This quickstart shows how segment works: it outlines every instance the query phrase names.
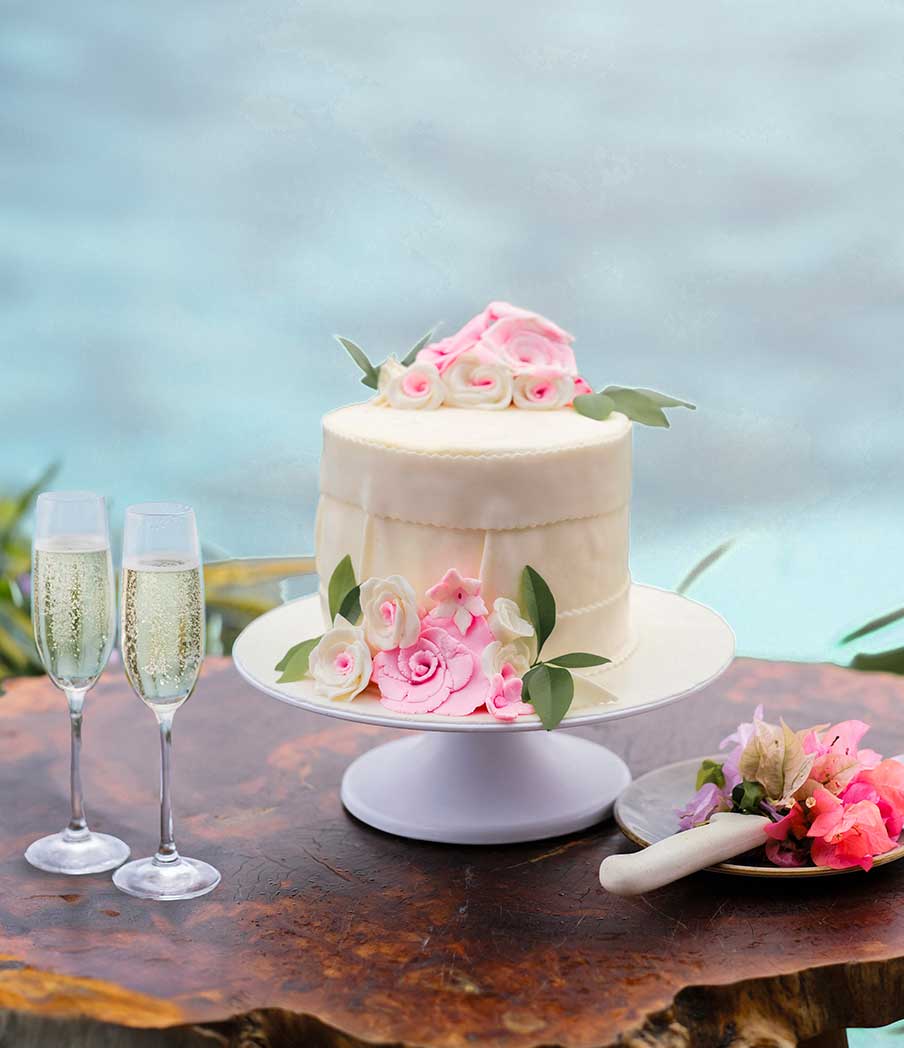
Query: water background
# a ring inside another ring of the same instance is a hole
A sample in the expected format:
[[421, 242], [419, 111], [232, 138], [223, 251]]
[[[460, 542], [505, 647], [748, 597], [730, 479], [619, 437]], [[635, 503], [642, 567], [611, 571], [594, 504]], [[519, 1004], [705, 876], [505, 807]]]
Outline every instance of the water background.
[[536, 308], [574, 332], [581, 370], [595, 384], [650, 385], [698, 402], [696, 415], [677, 414], [672, 432], [637, 429], [632, 565], [638, 579], [672, 587], [698, 558], [729, 536], [739, 543], [693, 592], [728, 617], [746, 654], [843, 659], [835, 641], [844, 629], [903, 602], [904, 422], [904, 4], [893, 2], [712, 3], [690, 9], [670, 3], [362, 2], [263, 0], [118, 5], [16, 0], [0, 6], [0, 484], [23, 485], [55, 458], [63, 462], [57, 485], [106, 491], [119, 518], [129, 501], [178, 498], [195, 504], [206, 542], [229, 554], [303, 553], [311, 550], [321, 414], [362, 394], [354, 367], [330, 339], [337, 331], [359, 340], [375, 357], [405, 349], [437, 319], [449, 333], [494, 297]]

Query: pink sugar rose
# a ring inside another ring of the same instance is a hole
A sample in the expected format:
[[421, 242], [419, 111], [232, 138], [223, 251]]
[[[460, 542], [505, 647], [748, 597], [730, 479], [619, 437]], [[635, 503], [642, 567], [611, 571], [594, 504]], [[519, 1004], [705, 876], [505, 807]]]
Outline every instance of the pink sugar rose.
[[812, 838], [811, 854], [814, 864], [840, 869], [858, 865], [868, 871], [872, 866], [874, 857], [890, 851], [897, 843], [889, 837], [881, 812], [876, 804], [867, 799], [846, 805], [822, 786], [814, 791], [812, 811], [814, 816], [807, 835]]
[[512, 368], [515, 373], [541, 368], [557, 368], [573, 376], [578, 373], [572, 347], [573, 337], [552, 322], [538, 314], [501, 302], [493, 302], [487, 309], [486, 313], [494, 319], [480, 338], [480, 345], [489, 349]]
[[557, 368], [575, 376], [577, 372], [575, 360], [571, 345], [573, 337], [551, 321], [540, 315], [502, 301], [494, 301], [489, 304], [484, 311], [471, 319], [455, 334], [424, 347], [418, 354], [418, 361], [434, 364], [442, 373], [464, 353], [474, 350], [483, 361], [501, 360], [517, 373], [537, 367]]
[[487, 699], [487, 709], [493, 716], [502, 721], [515, 721], [519, 715], [533, 713], [533, 707], [529, 704], [522, 702], [522, 693], [523, 683], [511, 664], [507, 663], [502, 666], [501, 672], [494, 674], [490, 681], [490, 692]]
[[488, 683], [471, 650], [460, 637], [437, 625], [429, 625], [421, 631], [416, 642], [408, 647], [378, 652], [374, 659], [372, 679], [380, 690], [382, 704], [395, 712], [412, 713], [436, 712], [456, 716], [467, 715], [486, 702]]

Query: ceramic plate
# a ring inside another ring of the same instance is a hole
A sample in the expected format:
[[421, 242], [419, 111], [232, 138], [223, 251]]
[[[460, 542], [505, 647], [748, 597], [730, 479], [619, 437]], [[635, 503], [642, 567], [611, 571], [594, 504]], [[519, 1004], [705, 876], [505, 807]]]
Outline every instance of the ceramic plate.
[[[646, 847], [678, 832], [678, 820], [675, 809], [683, 806], [695, 792], [696, 775], [703, 756], [661, 767], [638, 778], [627, 787], [615, 804], [614, 816], [622, 832], [631, 840], [642, 847]], [[715, 871], [735, 875], [762, 877], [807, 877], [832, 875], [859, 871], [859, 867], [840, 870], [822, 866], [780, 867], [771, 864], [763, 857], [754, 852], [740, 857], [743, 861], [726, 862], [710, 868]], [[886, 864], [904, 856], [904, 846], [900, 845], [895, 849], [875, 859], [874, 866]]]

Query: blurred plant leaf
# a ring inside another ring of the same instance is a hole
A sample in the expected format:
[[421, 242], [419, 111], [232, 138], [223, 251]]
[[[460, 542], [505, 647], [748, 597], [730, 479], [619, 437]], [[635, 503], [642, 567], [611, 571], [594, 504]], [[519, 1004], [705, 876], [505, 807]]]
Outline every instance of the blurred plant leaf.
[[903, 619], [904, 619], [904, 608], [900, 608], [869, 621], [864, 625], [842, 637], [839, 643], [843, 645], [878, 631]]
[[877, 653], [858, 653], [851, 661], [850, 668], [870, 672], [885, 672], [904, 676], [904, 646]]
[[12, 539], [23, 518], [27, 513], [38, 494], [50, 484], [60, 467], [60, 462], [55, 462], [46, 468], [36, 481], [12, 500], [8, 512], [4, 514], [2, 531], [0, 529], [0, 548], [4, 548]]
[[733, 538], [723, 542], [700, 560], [687, 574], [675, 589], [678, 594], [684, 595], [695, 582], [710, 568], [716, 563], [734, 546], [737, 539]]
[[663, 409], [667, 407], [682, 407], [694, 410], [696, 405], [649, 389], [609, 386], [601, 392], [613, 401], [617, 410], [636, 422], [653, 427], [669, 428], [670, 423]]

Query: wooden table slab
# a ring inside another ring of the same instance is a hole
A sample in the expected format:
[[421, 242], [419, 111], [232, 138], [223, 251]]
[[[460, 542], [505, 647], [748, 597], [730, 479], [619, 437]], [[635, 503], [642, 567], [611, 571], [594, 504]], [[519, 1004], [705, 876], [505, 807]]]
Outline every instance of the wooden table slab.
[[[67, 816], [67, 718], [62, 697], [43, 678], [16, 681], [0, 705], [0, 1044], [274, 1045], [379, 1043], [454, 1048], [465, 1045], [529, 1048], [540, 1045], [792, 1045], [845, 1025], [882, 1025], [904, 1016], [904, 862], [865, 874], [790, 884], [703, 874], [643, 898], [622, 900], [603, 893], [596, 874], [603, 855], [631, 848], [610, 822], [577, 837], [497, 849], [412, 843], [373, 831], [345, 814], [337, 797], [342, 770], [355, 755], [399, 733], [302, 713], [262, 696], [243, 683], [227, 660], [209, 659], [196, 694], [175, 720], [177, 837], [183, 852], [210, 860], [223, 872], [223, 884], [208, 898], [164, 906], [117, 893], [107, 875], [71, 878], [35, 872], [21, 856], [31, 839], [62, 827]], [[831, 667], [739, 660], [722, 680], [683, 704], [581, 733], [609, 744], [637, 772], [708, 750], [759, 702], [796, 725], [857, 715], [878, 725], [869, 742], [889, 755], [904, 750], [904, 681]], [[123, 837], [140, 856], [156, 844], [158, 749], [154, 720], [112, 667], [88, 699], [83, 765], [91, 825]]]

